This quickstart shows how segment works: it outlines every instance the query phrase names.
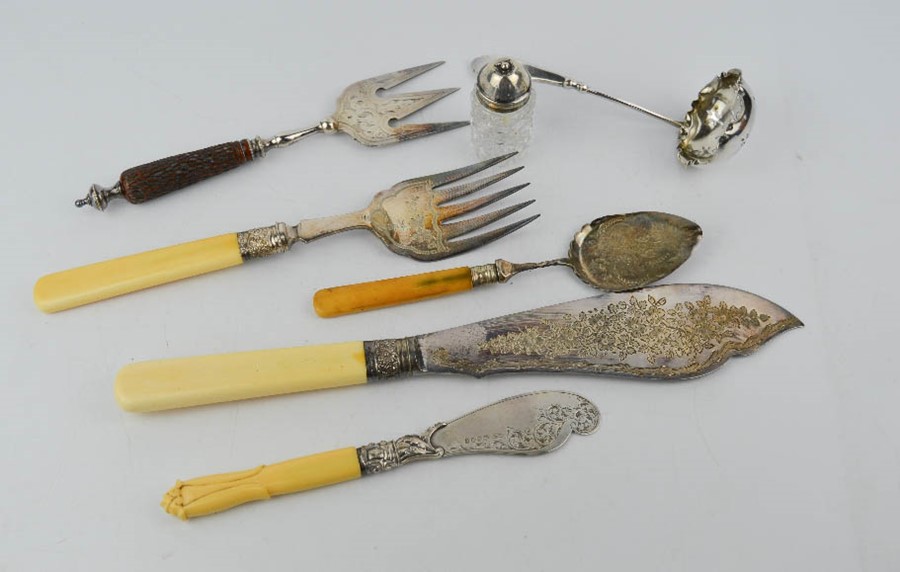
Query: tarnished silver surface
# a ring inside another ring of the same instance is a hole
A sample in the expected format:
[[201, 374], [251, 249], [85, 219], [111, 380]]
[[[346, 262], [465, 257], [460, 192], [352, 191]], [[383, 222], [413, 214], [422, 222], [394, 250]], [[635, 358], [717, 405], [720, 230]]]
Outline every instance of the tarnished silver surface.
[[570, 246], [567, 262], [582, 281], [593, 287], [609, 291], [624, 291], [646, 286], [671, 274], [687, 260], [702, 235], [702, 230], [696, 223], [679, 216], [661, 212], [644, 211], [601, 217], [584, 226], [575, 236]]
[[[745, 144], [753, 124], [753, 97], [744, 81], [740, 70], [733, 69], [721, 74], [703, 88], [687, 113], [684, 121], [679, 121], [641, 106], [593, 89], [578, 81], [530, 64], [522, 64], [531, 81], [551, 84], [598, 96], [621, 104], [667, 123], [679, 129], [678, 159], [686, 166], [705, 165], [715, 160], [731, 157]], [[482, 56], [473, 60], [473, 66], [482, 66], [491, 61], [490, 56]]]
[[732, 356], [748, 354], [779, 333], [802, 325], [799, 319], [772, 302], [748, 292], [727, 287], [701, 284], [677, 284], [652, 287], [625, 293], [612, 293], [479, 322], [418, 337], [423, 371], [463, 373], [479, 377], [496, 373], [534, 371], [587, 373], [661, 379], [680, 379], [702, 375], [720, 366]]
[[571, 434], [588, 435], [597, 430], [601, 415], [593, 403], [577, 394], [559, 391], [542, 391], [508, 398], [482, 408], [449, 422], [435, 424], [420, 435], [407, 435], [393, 441], [381, 441], [358, 448], [357, 453], [363, 474], [368, 475], [387, 471], [416, 460], [433, 459], [457, 455], [483, 453], [514, 455], [533, 455], [551, 452], [563, 445]]
[[466, 219], [449, 222], [509, 196], [527, 186], [528, 182], [464, 202], [450, 202], [455, 199], [474, 193], [518, 172], [522, 167], [515, 168], [471, 182], [449, 187], [445, 186], [485, 170], [515, 155], [513, 153], [454, 170], [403, 181], [384, 191], [377, 193], [367, 208], [356, 212], [316, 219], [302, 220], [295, 227], [279, 223], [275, 226], [238, 233], [250, 245], [247, 256], [262, 256], [285, 251], [298, 242], [304, 243], [346, 230], [363, 229], [371, 231], [393, 252], [419, 260], [436, 260], [459, 254], [501, 238], [535, 220], [538, 214], [481, 234], [455, 239], [499, 220], [531, 204], [531, 200]]

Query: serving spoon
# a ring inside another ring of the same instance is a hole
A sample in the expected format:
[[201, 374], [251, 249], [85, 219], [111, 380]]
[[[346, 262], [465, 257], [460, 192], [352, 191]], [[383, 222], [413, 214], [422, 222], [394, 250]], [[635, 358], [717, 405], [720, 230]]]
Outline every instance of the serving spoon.
[[686, 261], [702, 234], [701, 228], [694, 222], [673, 214], [650, 211], [605, 216], [586, 224], [575, 234], [566, 257], [533, 263], [513, 263], [500, 258], [491, 264], [457, 268], [323, 289], [315, 293], [313, 302], [316, 313], [322, 317], [333, 317], [429, 299], [466, 291], [481, 285], [507, 282], [512, 276], [525, 271], [553, 266], [568, 266], [584, 282], [597, 289], [618, 292], [644, 287], [669, 275]]

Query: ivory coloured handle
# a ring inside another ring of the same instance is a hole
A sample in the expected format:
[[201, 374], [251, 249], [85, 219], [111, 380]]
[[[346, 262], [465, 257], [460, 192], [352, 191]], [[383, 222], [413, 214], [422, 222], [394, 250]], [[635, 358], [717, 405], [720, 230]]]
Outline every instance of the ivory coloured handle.
[[142, 362], [127, 365], [120, 370], [115, 381], [115, 396], [120, 406], [127, 411], [148, 412], [312, 390], [362, 384], [367, 380], [365, 355], [363, 342], [347, 342], [335, 344], [214, 355]]
[[333, 317], [429, 299], [469, 290], [473, 288], [471, 270], [468, 266], [402, 277], [329, 288], [317, 291], [314, 296], [313, 302], [316, 313], [321, 317]]
[[167, 512], [184, 520], [215, 513], [249, 502], [269, 499], [273, 496], [298, 492], [356, 479], [362, 476], [356, 449], [351, 447], [294, 459], [271, 465], [262, 465], [254, 469], [195, 478], [184, 482], [180, 481], [164, 495], [161, 505]]
[[44, 312], [51, 313], [69, 309], [182, 279], [239, 265], [243, 262], [238, 243], [237, 234], [231, 233], [92, 264], [43, 276], [36, 282], [33, 293], [35, 304]]

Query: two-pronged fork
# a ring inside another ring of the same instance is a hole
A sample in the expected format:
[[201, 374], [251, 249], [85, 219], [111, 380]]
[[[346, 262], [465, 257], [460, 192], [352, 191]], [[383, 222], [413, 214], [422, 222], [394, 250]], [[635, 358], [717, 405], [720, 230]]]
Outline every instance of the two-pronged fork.
[[475, 181], [447, 188], [442, 187], [482, 171], [511, 157], [513, 153], [454, 170], [400, 182], [376, 195], [366, 209], [352, 213], [302, 221], [293, 227], [283, 223], [236, 233], [231, 233], [93, 264], [45, 276], [39, 279], [34, 288], [35, 303], [44, 312], [56, 312], [162, 284], [242, 264], [247, 259], [267, 256], [287, 251], [294, 243], [311, 241], [321, 237], [351, 229], [368, 229], [381, 239], [393, 252], [419, 260], [438, 260], [476, 248], [506, 235], [533, 221], [539, 214], [475, 236], [452, 240], [499, 220], [531, 204], [532, 200], [460, 221], [448, 222], [508, 196], [525, 187], [527, 183], [461, 203], [450, 201], [481, 190], [519, 171], [522, 167], [512, 169]]
[[377, 76], [357, 82], [347, 87], [338, 99], [337, 110], [331, 117], [310, 128], [285, 132], [268, 139], [256, 138], [230, 142], [162, 159], [126, 170], [122, 173], [118, 182], [109, 189], [94, 183], [85, 198], [74, 202], [77, 207], [89, 205], [103, 211], [111, 199], [122, 197], [134, 204], [142, 203], [225, 172], [262, 157], [272, 148], [287, 147], [307, 136], [317, 133], [344, 132], [366, 146], [380, 146], [430, 135], [468, 125], [467, 121], [391, 126], [390, 121], [402, 119], [454, 92], [459, 88], [442, 89], [380, 97], [376, 92], [394, 87], [444, 63], [435, 62]]

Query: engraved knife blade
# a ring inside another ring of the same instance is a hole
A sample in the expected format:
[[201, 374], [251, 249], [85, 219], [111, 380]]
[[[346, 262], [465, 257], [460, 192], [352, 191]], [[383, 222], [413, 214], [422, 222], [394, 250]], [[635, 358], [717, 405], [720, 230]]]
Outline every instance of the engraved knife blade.
[[395, 440], [371, 443], [357, 449], [361, 470], [365, 474], [376, 474], [415, 461], [471, 454], [535, 455], [552, 452], [562, 446], [571, 434], [588, 435], [596, 431], [600, 422], [600, 413], [595, 404], [578, 394], [562, 391], [540, 391], [511, 397], [478, 409], [452, 421], [437, 423], [421, 434], [406, 435]]
[[571, 372], [657, 379], [682, 379], [698, 376], [716, 369], [732, 356], [748, 354], [779, 333], [804, 325], [794, 315], [772, 302], [749, 292], [723, 286], [700, 284], [674, 284], [651, 287], [623, 293], [606, 293], [593, 297], [491, 319], [468, 325], [410, 338], [366, 342], [367, 371], [369, 379], [387, 378], [406, 373], [460, 373], [478, 377], [505, 372]]

